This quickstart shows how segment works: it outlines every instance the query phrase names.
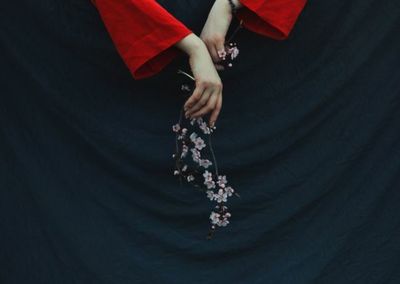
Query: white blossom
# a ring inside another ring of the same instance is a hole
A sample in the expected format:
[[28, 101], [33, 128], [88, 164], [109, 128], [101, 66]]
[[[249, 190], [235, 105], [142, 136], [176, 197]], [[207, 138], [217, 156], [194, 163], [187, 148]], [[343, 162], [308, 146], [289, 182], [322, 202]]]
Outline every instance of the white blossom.
[[203, 119], [204, 118], [200, 117], [196, 119], [197, 124], [200, 125], [202, 122], [203, 124]]
[[227, 194], [221, 187], [216, 194], [215, 193], [214, 198], [218, 203], [225, 202], [227, 201]]
[[212, 179], [212, 173], [207, 170], [205, 170], [204, 174], [203, 172], [203, 176], [205, 180], [206, 181], [211, 181]]
[[181, 158], [182, 158], [186, 157], [189, 147], [187, 145], [183, 145], [182, 148]]
[[199, 161], [199, 165], [205, 168], [208, 168], [211, 164], [212, 166], [212, 162], [207, 159], [200, 159]]
[[234, 60], [239, 54], [239, 49], [235, 46], [236, 47], [229, 48], [229, 52], [227, 53], [229, 53], [232, 60]]
[[215, 183], [212, 179], [211, 181], [205, 181], [204, 183], [207, 187], [207, 189], [211, 189], [216, 187]]
[[202, 150], [205, 146], [206, 148], [206, 144], [205, 144], [203, 139], [200, 137], [198, 137], [194, 139], [195, 148], [199, 149], [197, 150]]
[[202, 122], [199, 126], [199, 127], [203, 132], [205, 134], [209, 134], [211, 133], [211, 129], [208, 127], [206, 122]]
[[225, 186], [225, 190], [228, 196], [232, 196], [233, 192], [234, 194], [234, 189], [230, 186], [226, 187]]
[[195, 148], [193, 148], [191, 149], [192, 155], [192, 157], [193, 161], [198, 163], [200, 159], [201, 155], [199, 151]]
[[181, 128], [178, 122], [177, 124], [173, 125], [172, 129], [173, 129], [174, 132], [179, 132], [179, 131]]
[[211, 220], [212, 224], [216, 224], [219, 223], [220, 219], [219, 221], [220, 214], [213, 211], [212, 211], [209, 218]]
[[223, 175], [219, 175], [218, 178], [217, 184], [221, 187], [224, 188], [227, 182], [226, 176], [225, 175], [221, 176]]
[[225, 219], [220, 220], [222, 219], [218, 220], [217, 225], [220, 226], [227, 226], [229, 223], [228, 219], [224, 218]]
[[192, 132], [190, 136], [189, 137], [192, 142], [195, 142], [197, 137], [198, 137], [197, 134], [198, 133]]
[[207, 195], [207, 199], [208, 197], [212, 202], [214, 199], [214, 192], [212, 190], [208, 190], [206, 191]]
[[216, 187], [215, 183], [212, 178], [212, 173], [211, 173], [206, 170], [203, 174], [204, 179], [204, 183], [207, 187], [207, 189], [211, 189]]

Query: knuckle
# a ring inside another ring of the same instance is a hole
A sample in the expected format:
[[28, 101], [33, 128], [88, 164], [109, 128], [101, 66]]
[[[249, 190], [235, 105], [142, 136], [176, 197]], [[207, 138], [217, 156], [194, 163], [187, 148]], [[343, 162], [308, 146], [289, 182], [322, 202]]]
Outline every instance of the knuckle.
[[210, 85], [210, 81], [208, 80], [204, 80], [203, 82], [202, 80], [201, 86], [204, 88], [208, 88]]
[[199, 91], [195, 91], [197, 92], [194, 92], [192, 96], [193, 100], [197, 100], [201, 97], [201, 93]]
[[203, 99], [202, 101], [201, 99], [201, 102], [199, 106], [200, 106], [199, 109], [203, 107], [207, 104], [207, 99]]
[[202, 78], [198, 78], [195, 83], [197, 91], [198, 91], [198, 87], [199, 89], [202, 85], [204, 80]]
[[208, 102], [206, 106], [207, 109], [210, 110], [211, 110], [215, 108], [215, 102], [214, 104], [211, 100], [209, 101]]

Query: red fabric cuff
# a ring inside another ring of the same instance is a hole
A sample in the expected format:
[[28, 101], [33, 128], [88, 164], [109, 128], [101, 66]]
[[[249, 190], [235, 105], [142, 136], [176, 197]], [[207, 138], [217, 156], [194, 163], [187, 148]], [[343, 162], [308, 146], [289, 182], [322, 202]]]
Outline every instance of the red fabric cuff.
[[[130, 49], [126, 51], [123, 55], [124, 60], [134, 78], [139, 79], [150, 77], [158, 73], [174, 60], [178, 55], [183, 54], [178, 48], [174, 47], [175, 44], [192, 32], [191, 30], [180, 27], [170, 28], [168, 32], [171, 36], [166, 37], [166, 32], [162, 30], [154, 30], [154, 31], [133, 44]], [[144, 52], [137, 52], [139, 51], [146, 51]]]
[[300, 13], [305, 6], [306, 0], [271, 0], [267, 1], [263, 0], [240, 0], [243, 7], [238, 10], [236, 15], [239, 20], [243, 20], [243, 26], [252, 31], [278, 40], [287, 39]]
[[169, 13], [155, 1], [113, 0], [95, 0], [94, 3], [97, 8], [109, 34], [117, 50], [120, 55], [135, 79], [140, 79], [152, 76], [159, 72], [175, 58], [181, 51], [173, 45], [191, 33], [193, 32]]

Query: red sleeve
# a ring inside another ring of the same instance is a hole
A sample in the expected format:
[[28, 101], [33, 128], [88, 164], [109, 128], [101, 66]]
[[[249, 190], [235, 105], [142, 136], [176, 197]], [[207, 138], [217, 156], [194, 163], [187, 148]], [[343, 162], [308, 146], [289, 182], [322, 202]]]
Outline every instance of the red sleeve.
[[92, 0], [93, 4], [96, 6], [109, 34], [118, 52], [129, 69], [135, 79], [140, 79], [152, 76], [160, 71], [174, 59], [174, 58], [182, 52], [173, 45], [191, 33], [193, 32], [168, 12], [154, 0], [147, 0], [143, 1], [133, 0]]
[[279, 40], [287, 39], [300, 13], [304, 7], [307, 0], [240, 0], [243, 7], [238, 10], [236, 15], [239, 20], [243, 20], [243, 26], [254, 32]]

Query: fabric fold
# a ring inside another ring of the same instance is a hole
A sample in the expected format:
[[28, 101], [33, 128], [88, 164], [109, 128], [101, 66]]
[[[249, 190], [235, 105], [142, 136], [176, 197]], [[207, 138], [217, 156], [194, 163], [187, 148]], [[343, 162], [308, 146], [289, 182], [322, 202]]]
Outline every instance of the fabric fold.
[[238, 19], [243, 21], [243, 25], [248, 29], [259, 34], [270, 37], [277, 40], [287, 39], [307, 1], [305, 0], [272, 0], [268, 1], [262, 0], [241, 0], [242, 8], [238, 10], [237, 15], [236, 13]]

